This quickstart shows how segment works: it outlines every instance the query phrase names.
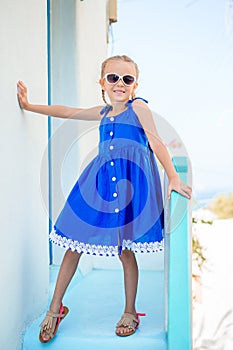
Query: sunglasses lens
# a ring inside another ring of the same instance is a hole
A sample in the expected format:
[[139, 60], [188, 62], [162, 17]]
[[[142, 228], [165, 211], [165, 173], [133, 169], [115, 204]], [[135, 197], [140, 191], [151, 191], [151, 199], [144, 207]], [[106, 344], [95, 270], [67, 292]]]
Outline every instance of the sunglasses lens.
[[123, 75], [123, 81], [125, 84], [126, 85], [132, 85], [133, 84], [135, 80], [134, 76], [129, 75], [125, 75], [124, 77]]
[[135, 77], [131, 75], [125, 75], [122, 77], [117, 74], [113, 73], [110, 73], [105, 76], [108, 83], [111, 84], [115, 84], [120, 80], [118, 79], [122, 79], [124, 84], [128, 86], [132, 85], [135, 81]]
[[119, 80], [119, 76], [116, 74], [108, 74], [106, 77], [108, 83], [110, 84], [114, 84]]

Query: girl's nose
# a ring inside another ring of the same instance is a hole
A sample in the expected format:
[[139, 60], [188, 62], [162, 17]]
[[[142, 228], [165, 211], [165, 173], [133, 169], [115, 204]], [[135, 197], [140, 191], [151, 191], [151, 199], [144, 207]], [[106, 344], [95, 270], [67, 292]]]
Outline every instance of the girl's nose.
[[122, 80], [122, 78], [118, 80], [117, 85], [118, 87], [118, 85], [123, 86], [124, 86], [124, 84]]

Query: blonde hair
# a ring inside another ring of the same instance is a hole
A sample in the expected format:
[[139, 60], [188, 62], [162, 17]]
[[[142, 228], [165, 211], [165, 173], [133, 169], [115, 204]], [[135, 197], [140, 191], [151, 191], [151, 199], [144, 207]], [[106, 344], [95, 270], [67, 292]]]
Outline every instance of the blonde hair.
[[[125, 55], [117, 55], [110, 57], [103, 61], [101, 68], [101, 80], [104, 76], [104, 74], [107, 63], [111, 61], [122, 61], [126, 62], [131, 63], [134, 65], [136, 72], [136, 78], [138, 81], [139, 71], [138, 66], [135, 61], [134, 61], [129, 57]], [[104, 102], [104, 103], [108, 104], [105, 98], [105, 92], [106, 91], [102, 90], [102, 98]], [[133, 93], [132, 98], [132, 99], [136, 97], [135, 96]]]

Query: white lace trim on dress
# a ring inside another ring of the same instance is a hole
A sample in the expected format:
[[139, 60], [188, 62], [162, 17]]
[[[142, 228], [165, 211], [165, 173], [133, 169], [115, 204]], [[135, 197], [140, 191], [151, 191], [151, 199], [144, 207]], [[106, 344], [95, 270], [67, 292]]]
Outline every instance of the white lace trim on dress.
[[[64, 248], [69, 249], [73, 251], [77, 251], [79, 253], [84, 253], [97, 256], [119, 256], [119, 246], [95, 245], [80, 243], [79, 241], [68, 239], [57, 234], [54, 229], [50, 234], [50, 240], [54, 243]], [[164, 239], [160, 242], [154, 242], [136, 243], [132, 241], [128, 240], [123, 240], [122, 246], [122, 250], [126, 249], [134, 252], [135, 253], [148, 253], [159, 252], [163, 251], [164, 247]]]

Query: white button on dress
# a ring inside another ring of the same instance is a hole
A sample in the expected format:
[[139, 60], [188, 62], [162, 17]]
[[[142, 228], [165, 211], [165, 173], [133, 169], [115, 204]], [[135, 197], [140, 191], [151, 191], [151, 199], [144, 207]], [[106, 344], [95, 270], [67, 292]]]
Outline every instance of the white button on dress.
[[112, 160], [110, 163], [111, 166], [114, 166], [114, 162]]
[[110, 136], [113, 136], [113, 131], [110, 131]]
[[114, 194], [113, 192], [113, 197], [117, 197], [118, 194], [115, 192]]
[[116, 177], [114, 177], [116, 176], [112, 177], [112, 181], [116, 181]]
[[111, 150], [115, 149], [114, 148], [114, 146], [112, 145], [108, 148]]
[[119, 208], [115, 208], [115, 213], [119, 213]]
[[110, 121], [114, 121], [114, 117], [110, 117]]

